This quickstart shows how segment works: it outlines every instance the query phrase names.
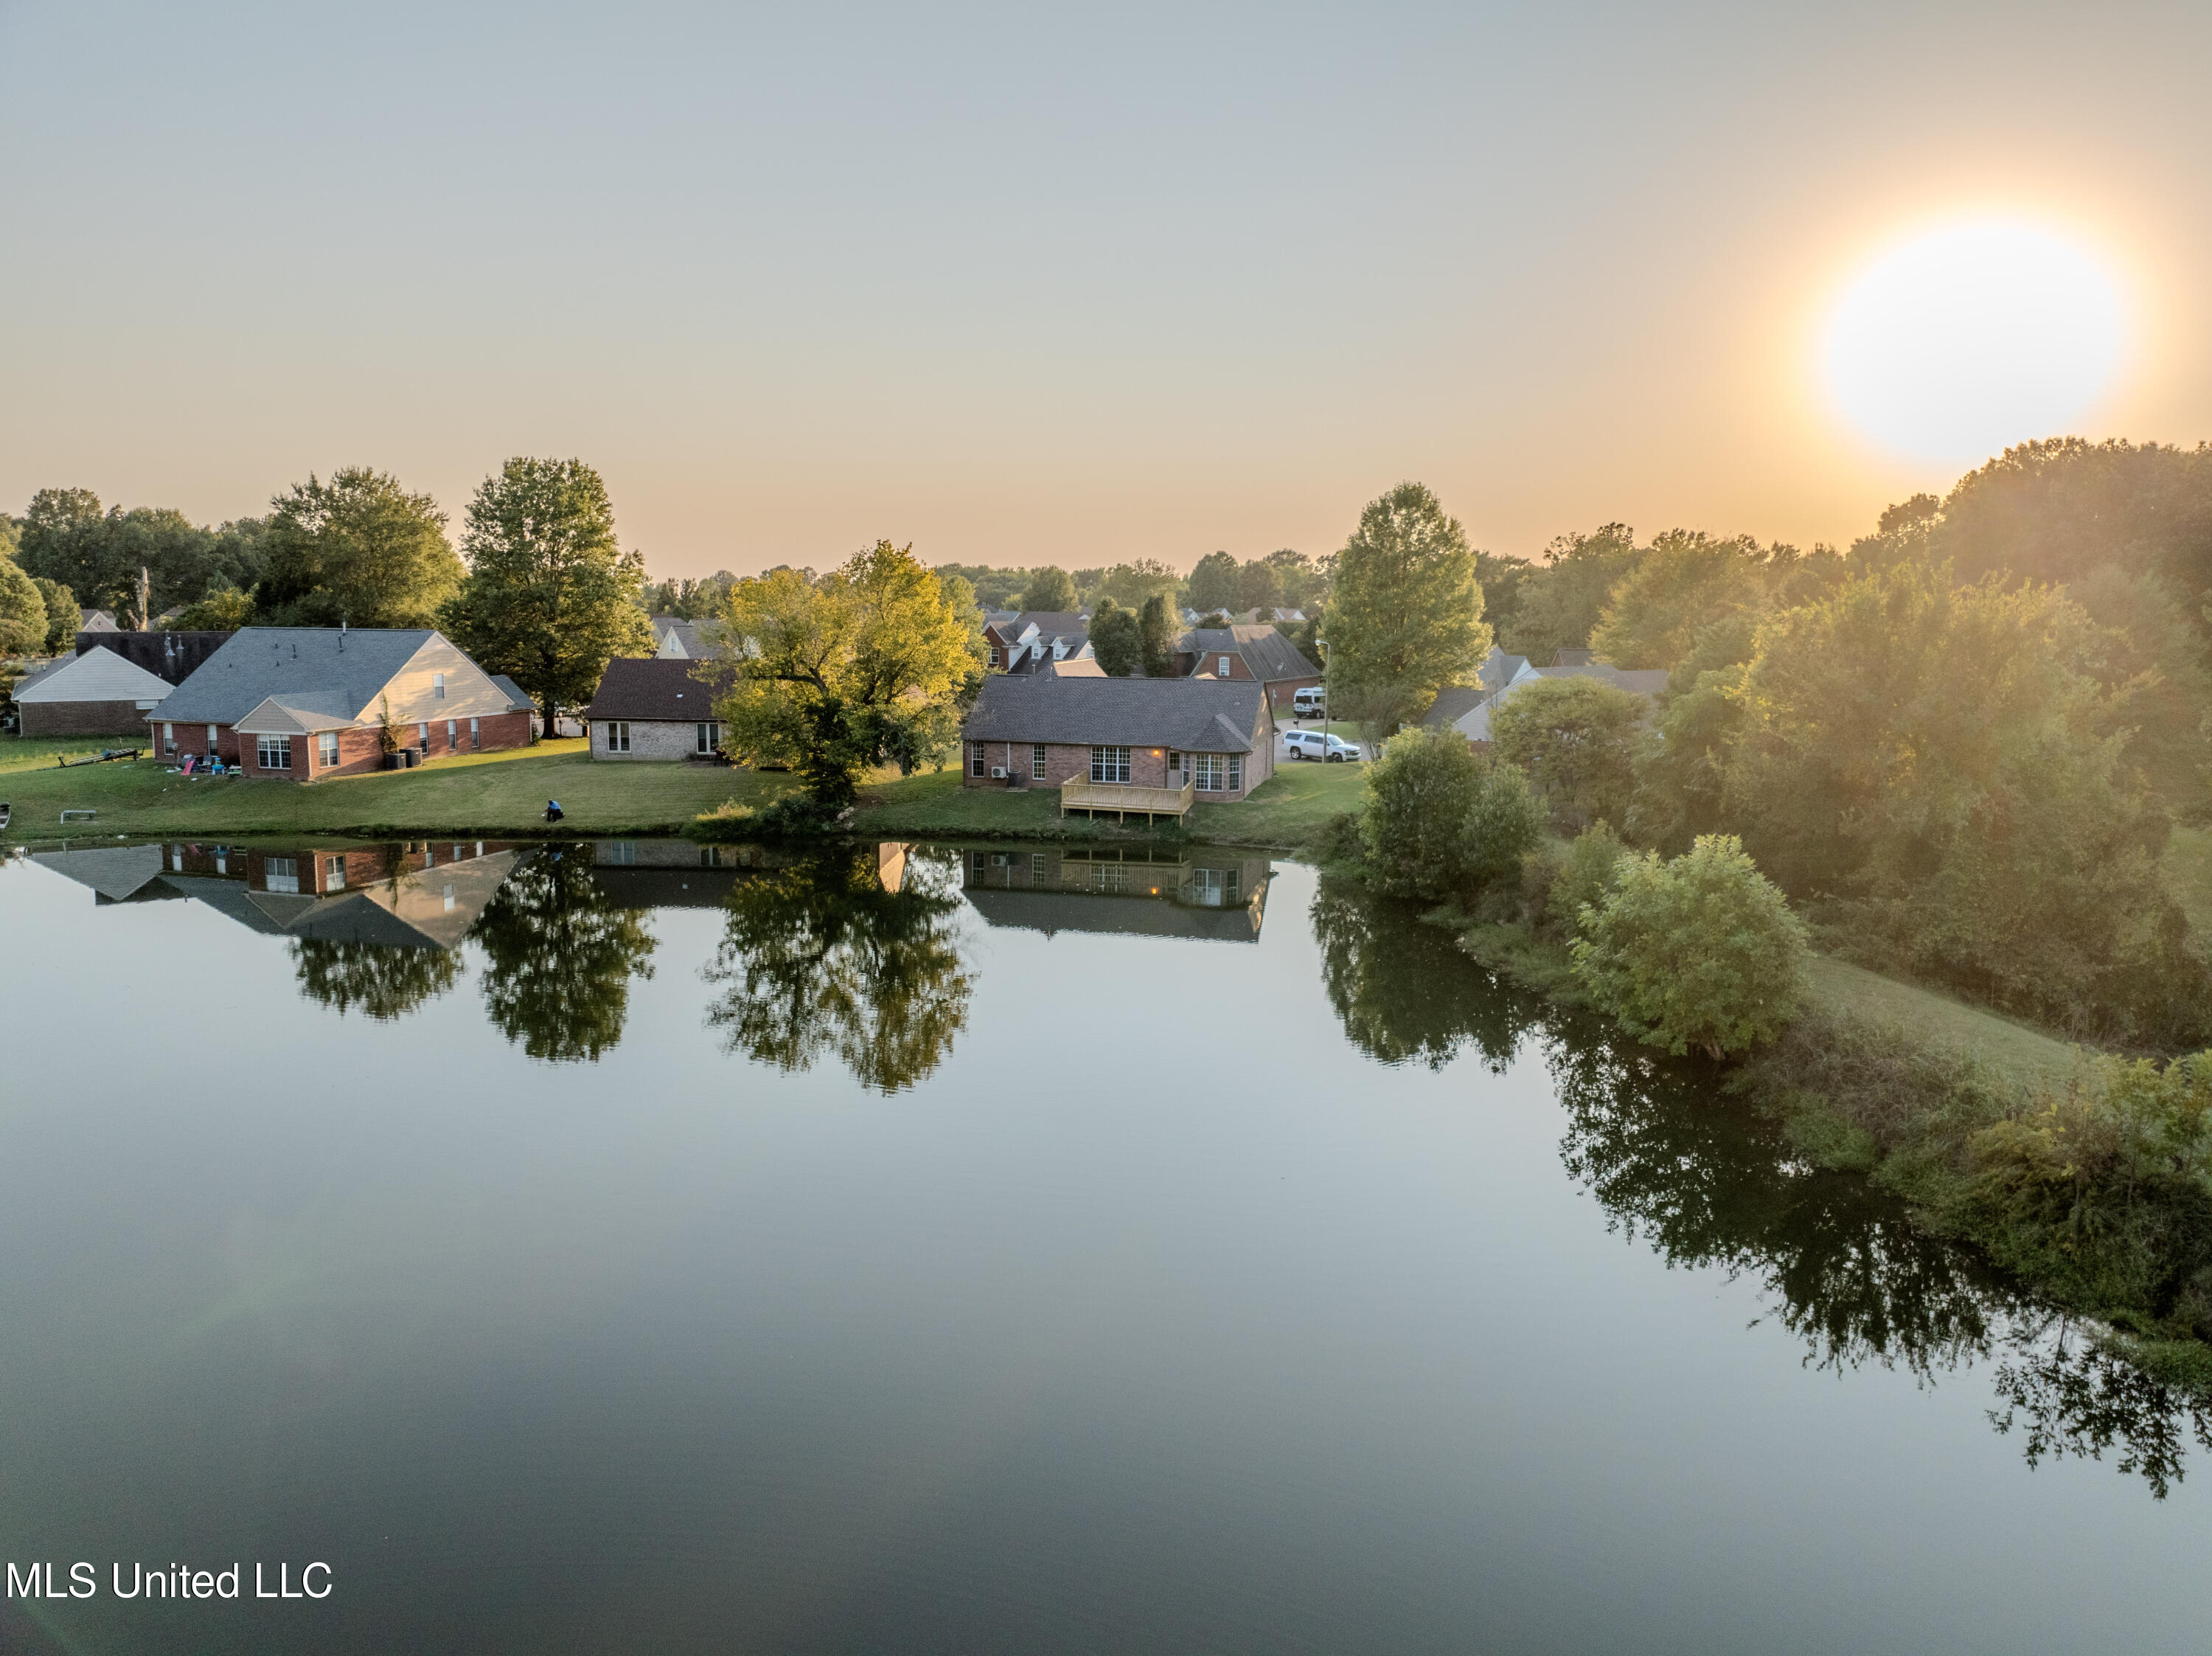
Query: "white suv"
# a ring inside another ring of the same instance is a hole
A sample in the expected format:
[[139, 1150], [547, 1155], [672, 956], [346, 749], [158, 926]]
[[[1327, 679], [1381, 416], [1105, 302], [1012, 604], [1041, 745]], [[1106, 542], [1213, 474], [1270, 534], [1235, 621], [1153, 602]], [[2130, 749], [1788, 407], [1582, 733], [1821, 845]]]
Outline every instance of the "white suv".
[[1341, 762], [1359, 761], [1362, 756], [1359, 747], [1336, 736], [1318, 731], [1294, 730], [1284, 735], [1289, 759]]

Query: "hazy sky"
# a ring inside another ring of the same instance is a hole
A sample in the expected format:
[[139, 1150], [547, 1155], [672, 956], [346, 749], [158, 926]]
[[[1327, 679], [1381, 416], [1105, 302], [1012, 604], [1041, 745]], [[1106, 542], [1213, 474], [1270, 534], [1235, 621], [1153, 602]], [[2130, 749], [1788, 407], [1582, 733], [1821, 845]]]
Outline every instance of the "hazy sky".
[[475, 483], [508, 454], [582, 455], [607, 476], [623, 534], [659, 575], [832, 561], [883, 535], [941, 560], [1079, 564], [1340, 546], [1363, 502], [1403, 476], [1425, 480], [1490, 549], [1532, 554], [1556, 532], [1613, 519], [1808, 541], [1862, 533], [1882, 505], [1952, 476], [1874, 452], [1836, 423], [1814, 379], [1815, 327], [1841, 274], [1905, 227], [1992, 209], [2035, 215], [2081, 236], [2125, 275], [2140, 310], [2136, 360], [2085, 431], [2194, 444], [2212, 430], [2212, 5], [1504, 6], [839, 8], [18, 4], [0, 0], [0, 508], [58, 483], [212, 520], [258, 513], [287, 482], [349, 463], [378, 465], [459, 512]]

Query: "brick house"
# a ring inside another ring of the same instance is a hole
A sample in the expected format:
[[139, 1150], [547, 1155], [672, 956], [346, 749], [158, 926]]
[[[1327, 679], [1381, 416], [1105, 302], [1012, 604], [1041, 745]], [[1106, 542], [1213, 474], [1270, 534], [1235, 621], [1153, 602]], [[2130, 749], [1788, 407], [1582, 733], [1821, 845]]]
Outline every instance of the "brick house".
[[26, 737], [94, 736], [132, 731], [171, 691], [173, 685], [118, 653], [94, 649], [68, 659], [17, 686], [14, 697], [20, 711], [21, 734]]
[[713, 704], [728, 688], [732, 675], [684, 657], [611, 659], [591, 702], [580, 715], [586, 725], [592, 760], [646, 761], [681, 760], [711, 755], [721, 748], [721, 731]]
[[1273, 773], [1275, 725], [1262, 685], [1202, 677], [1125, 678], [1054, 675], [995, 675], [986, 679], [963, 726], [963, 787], [1058, 788], [1070, 780], [1174, 790], [1190, 781], [1198, 802], [1240, 801]]
[[532, 740], [532, 705], [508, 680], [495, 679], [435, 629], [248, 628], [234, 634], [145, 717], [160, 756], [213, 755], [252, 776], [305, 781], [368, 772], [381, 767], [383, 725], [388, 715], [403, 745], [426, 757], [521, 747]]
[[989, 612], [985, 618], [984, 636], [992, 671], [1019, 674], [1035, 671], [1054, 661], [1094, 658], [1089, 636], [1091, 612], [1086, 609], [1071, 612]]
[[1265, 686], [1270, 702], [1279, 709], [1289, 707], [1296, 689], [1322, 683], [1322, 671], [1273, 626], [1237, 624], [1226, 628], [1196, 629], [1185, 633], [1176, 644], [1176, 670], [1185, 676], [1211, 676], [1218, 679], [1256, 682]]

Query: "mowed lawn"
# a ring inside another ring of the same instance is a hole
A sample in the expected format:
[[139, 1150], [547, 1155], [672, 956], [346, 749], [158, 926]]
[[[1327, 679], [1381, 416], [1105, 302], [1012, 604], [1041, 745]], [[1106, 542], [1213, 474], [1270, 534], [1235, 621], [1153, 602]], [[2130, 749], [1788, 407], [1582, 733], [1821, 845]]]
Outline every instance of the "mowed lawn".
[[[762, 804], [793, 786], [790, 777], [685, 763], [618, 764], [590, 761], [581, 738], [558, 739], [507, 752], [444, 757], [416, 769], [301, 784], [277, 781], [180, 777], [153, 759], [64, 769], [54, 767], [53, 752], [72, 745], [0, 738], [0, 798], [15, 808], [6, 838], [17, 841], [63, 838], [62, 810], [90, 808], [99, 813], [91, 823], [69, 825], [68, 836], [341, 833], [459, 833], [508, 834], [541, 829], [547, 799], [562, 802], [565, 831], [611, 834], [672, 832], [726, 801]], [[94, 739], [82, 749], [95, 752], [103, 743]]]

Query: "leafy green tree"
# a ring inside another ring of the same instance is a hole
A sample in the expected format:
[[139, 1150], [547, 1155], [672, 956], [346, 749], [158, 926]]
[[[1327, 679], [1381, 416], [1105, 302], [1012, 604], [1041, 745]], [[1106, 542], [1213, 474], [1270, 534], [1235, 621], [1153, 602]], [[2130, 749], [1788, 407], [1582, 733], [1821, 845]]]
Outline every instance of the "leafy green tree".
[[267, 550], [266, 572], [254, 591], [257, 612], [267, 625], [389, 627], [434, 627], [441, 610], [459, 590], [465, 571], [445, 535], [446, 515], [428, 494], [410, 494], [393, 476], [363, 468], [345, 468], [325, 482], [314, 476], [274, 498], [264, 539]]
[[1238, 608], [1239, 565], [1235, 556], [1224, 550], [1218, 550], [1200, 558], [1194, 567], [1187, 586], [1189, 605], [1202, 612], [1218, 610], [1226, 611]]
[[632, 978], [651, 979], [656, 942], [639, 913], [617, 906], [592, 876], [588, 851], [570, 846], [536, 852], [520, 861], [481, 913], [469, 935], [485, 956], [482, 980], [487, 1010], [494, 1024], [532, 1058], [555, 1062], [593, 1061], [618, 1045], [626, 1022], [628, 986]]
[[34, 654], [45, 650], [49, 631], [49, 620], [45, 601], [33, 580], [11, 559], [0, 559], [0, 654]]
[[[106, 532], [106, 519], [98, 495], [82, 488], [46, 488], [37, 491], [28, 506], [20, 534], [20, 561], [26, 573], [66, 585], [96, 604], [112, 602], [125, 583], [125, 573], [111, 557]], [[136, 579], [136, 569], [128, 572], [128, 579]]]
[[1293, 549], [1281, 549], [1267, 555], [1264, 561], [1277, 572], [1283, 604], [1311, 611], [1328, 600], [1334, 577], [1334, 560], [1318, 561]]
[[2160, 871], [2168, 820], [2121, 761], [2127, 736], [2110, 729], [2112, 696], [2088, 670], [2105, 635], [2081, 608], [2048, 587], [2005, 588], [1996, 578], [1954, 589], [1945, 568], [1908, 560], [1848, 581], [1823, 601], [1768, 616], [1737, 697], [1741, 722], [1729, 764], [1723, 807], [1754, 852], [1790, 889], [1826, 900], [1855, 947], [2000, 1005], [2100, 1037], [2192, 1045], [2206, 1034], [2212, 981]]
[[882, 540], [833, 573], [813, 579], [787, 568], [739, 581], [728, 596], [723, 616], [725, 636], [735, 643], [735, 683], [716, 709], [740, 749], [793, 751], [811, 798], [825, 808], [840, 810], [855, 797], [855, 777], [866, 767], [895, 762], [904, 774], [950, 749], [957, 739], [957, 707], [981, 682], [986, 662], [973, 615], [957, 610], [937, 574], [915, 559], [911, 549]]
[[1520, 604], [1525, 588], [1536, 567], [1526, 558], [1490, 553], [1478, 549], [1475, 552], [1476, 579], [1484, 594], [1484, 616], [1492, 627], [1496, 641], [1501, 648], [1519, 652]]
[[910, 851], [898, 890], [884, 889], [872, 846], [824, 847], [786, 867], [741, 880], [726, 902], [726, 933], [703, 977], [722, 992], [708, 1011], [708, 1025], [721, 1031], [731, 1052], [788, 1071], [805, 1071], [828, 1055], [840, 1059], [859, 1083], [888, 1095], [918, 1084], [941, 1064], [966, 1022], [972, 984], [959, 951], [958, 897], [930, 858]]
[[1599, 911], [1611, 889], [1626, 849], [1607, 823], [1599, 820], [1571, 842], [1547, 893], [1547, 917], [1558, 930], [1571, 937], [1579, 927], [1583, 913]]
[[1167, 564], [1153, 559], [1140, 559], [1115, 566], [1105, 573], [1101, 583], [1103, 594], [1131, 611], [1140, 610], [1145, 599], [1157, 593], [1166, 597], [1172, 602], [1182, 585], [1181, 579]]
[[1491, 643], [1491, 630], [1483, 620], [1483, 598], [1465, 531], [1425, 486], [1408, 481], [1368, 505], [1338, 560], [1336, 585], [1330, 610], [1328, 671], [1332, 696], [1364, 721], [1386, 731], [1420, 714], [1441, 686], [1471, 682]]
[[43, 578], [33, 578], [33, 581], [46, 611], [47, 625], [45, 650], [50, 655], [59, 654], [72, 647], [82, 610], [70, 587]]
[[1698, 834], [1720, 831], [1728, 768], [1741, 723], [1741, 687], [1756, 634], [1755, 618], [1742, 614], [1710, 623], [1698, 634], [1688, 656], [1673, 668], [1657, 721], [1656, 739], [1638, 744], [1636, 757], [1637, 792], [1630, 818], [1640, 840], [1674, 853], [1686, 849]]
[[1048, 564], [1032, 569], [1018, 607], [1025, 612], [1057, 613], [1073, 611], [1079, 606], [1075, 585], [1066, 570]]
[[1109, 597], [1102, 599], [1093, 616], [1089, 635], [1095, 657], [1103, 672], [1111, 676], [1131, 676], [1144, 669], [1144, 641], [1140, 617]]
[[194, 525], [173, 509], [146, 507], [103, 510], [96, 494], [83, 489], [46, 489], [34, 496], [24, 527], [24, 566], [28, 573], [67, 586], [89, 604], [111, 608], [137, 623], [146, 620], [139, 612], [141, 573], [146, 576], [152, 614], [195, 597], [216, 583], [249, 584], [261, 573], [260, 523], [250, 519], [224, 525], [218, 531]]
[[556, 708], [587, 703], [611, 658], [653, 654], [653, 628], [638, 600], [645, 579], [641, 555], [618, 547], [609, 494], [598, 473], [581, 461], [515, 458], [480, 485], [468, 509], [462, 544], [470, 574], [441, 615], [447, 632], [488, 671], [509, 675], [538, 703], [550, 738]]
[[1654, 852], [1621, 860], [1602, 907], [1578, 915], [1579, 936], [1571, 946], [1575, 973], [1596, 1001], [1638, 1040], [1681, 1055], [1694, 1049], [1717, 1060], [1771, 1040], [1793, 1019], [1802, 998], [1808, 933], [1778, 889], [1765, 878], [1733, 835], [1701, 836], [1688, 853], [1665, 862]]
[[1625, 820], [1634, 792], [1636, 758], [1643, 722], [1650, 709], [1646, 699], [1599, 679], [1575, 676], [1539, 679], [1522, 684], [1492, 705], [1490, 717], [1492, 743], [1498, 756], [1526, 773], [1557, 825], [1565, 832], [1577, 832], [1596, 819]]
[[185, 608], [177, 619], [177, 628], [185, 630], [232, 631], [250, 624], [254, 618], [254, 603], [251, 594], [232, 587], [211, 591], [205, 597]]
[[1525, 858], [1540, 844], [1546, 827], [1546, 813], [1523, 773], [1515, 767], [1494, 759], [1483, 759], [1477, 791], [1467, 820], [1466, 871], [1469, 882], [1479, 886], [1509, 881], [1517, 876]]
[[1514, 631], [1507, 646], [1540, 665], [1550, 664], [1561, 649], [1586, 647], [1616, 587], [1640, 558], [1629, 526], [1613, 522], [1585, 535], [1577, 533], [1555, 538], [1543, 555], [1544, 562], [1522, 579]]
[[1625, 669], [1672, 668], [1688, 651], [1698, 630], [1711, 622], [1735, 614], [1759, 610], [1764, 600], [1765, 553], [1748, 537], [1716, 541], [1702, 532], [1675, 530], [1656, 537], [1619, 583], [1589, 636], [1589, 646], [1601, 658]]
[[1159, 677], [1171, 676], [1174, 670], [1174, 646], [1180, 631], [1166, 597], [1157, 593], [1147, 598], [1139, 616], [1139, 626], [1141, 665], [1146, 676]]
[[397, 1021], [449, 991], [457, 980], [459, 961], [453, 951], [440, 949], [402, 947], [355, 941], [312, 937], [295, 940], [290, 949], [302, 995], [344, 1016], [358, 1008], [371, 1021]]
[[[1241, 610], [1267, 610], [1282, 605], [1284, 595], [1280, 573], [1273, 565], [1264, 561], [1253, 561], [1243, 564], [1238, 573], [1236, 592], [1236, 607]], [[1263, 613], [1258, 619], [1268, 619]]]
[[2201, 817], [2212, 805], [2212, 775], [2200, 726], [2212, 707], [2212, 673], [2208, 673], [2203, 638], [2168, 583], [2157, 573], [2136, 574], [2109, 563], [2069, 584], [2064, 591], [2100, 628], [2086, 644], [2084, 669], [2106, 691], [2108, 701], [2100, 728], [2124, 733], [2123, 763], [2140, 774], [2154, 793], [2179, 815]]

